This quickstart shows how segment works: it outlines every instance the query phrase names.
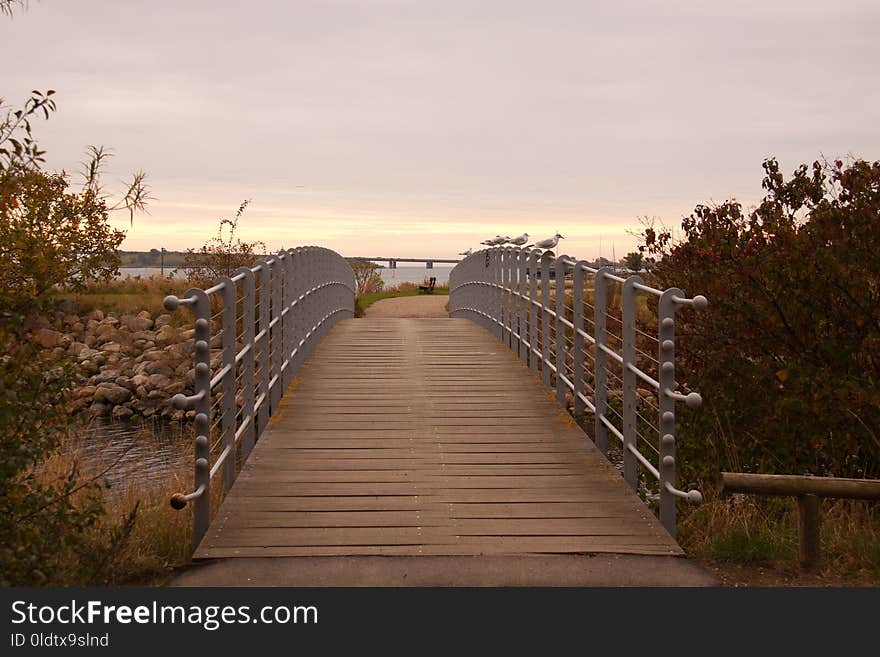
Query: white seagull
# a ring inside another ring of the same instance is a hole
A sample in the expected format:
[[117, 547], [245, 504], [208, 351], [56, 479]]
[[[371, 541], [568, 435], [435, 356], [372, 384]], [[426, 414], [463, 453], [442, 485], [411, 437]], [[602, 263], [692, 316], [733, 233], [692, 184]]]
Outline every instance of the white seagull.
[[458, 255], [466, 256], [470, 256], [472, 253], [472, 249], [470, 248], [463, 252], [459, 253]]
[[517, 246], [522, 246], [528, 241], [529, 235], [528, 233], [523, 233], [523, 234], [513, 239], [509, 240], [510, 244]]
[[554, 236], [534, 243], [534, 244], [528, 246], [534, 246], [535, 248], [547, 250], [554, 249], [557, 245], [560, 239], [564, 239], [564, 236], [557, 232]]

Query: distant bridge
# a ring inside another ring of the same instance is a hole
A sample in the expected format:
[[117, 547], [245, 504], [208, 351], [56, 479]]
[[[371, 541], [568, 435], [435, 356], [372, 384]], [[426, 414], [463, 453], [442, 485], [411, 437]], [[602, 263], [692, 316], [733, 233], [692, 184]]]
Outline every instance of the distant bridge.
[[434, 263], [449, 264], [457, 264], [462, 260], [456, 259], [428, 258], [411, 258], [389, 257], [350, 257], [349, 260], [368, 261], [388, 261], [388, 269], [396, 269], [399, 262], [424, 262], [427, 269], [433, 269]]

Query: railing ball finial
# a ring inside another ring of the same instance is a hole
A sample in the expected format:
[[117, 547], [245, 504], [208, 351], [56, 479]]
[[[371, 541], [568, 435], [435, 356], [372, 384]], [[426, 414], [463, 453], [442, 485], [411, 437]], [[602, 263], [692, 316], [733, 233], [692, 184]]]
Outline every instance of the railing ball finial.
[[165, 309], [171, 312], [177, 310], [180, 304], [180, 300], [177, 296], [173, 295], [167, 295], [163, 301], [163, 305]]
[[173, 509], [178, 510], [184, 509], [187, 505], [187, 500], [185, 495], [181, 493], [176, 493], [172, 495], [170, 501], [170, 505]]
[[692, 392], [687, 394], [685, 399], [685, 403], [688, 408], [693, 409], [699, 408], [702, 404], [702, 398], [700, 394], [696, 392]]
[[686, 498], [688, 502], [694, 505], [700, 505], [703, 501], [703, 497], [700, 491], [696, 490], [691, 490], [686, 493]]
[[702, 295], [698, 295], [693, 298], [693, 308], [697, 310], [702, 310], [708, 308], [708, 301], [706, 297]]
[[176, 393], [172, 398], [171, 402], [174, 407], [179, 410], [186, 410], [188, 403], [187, 396], [181, 393]]

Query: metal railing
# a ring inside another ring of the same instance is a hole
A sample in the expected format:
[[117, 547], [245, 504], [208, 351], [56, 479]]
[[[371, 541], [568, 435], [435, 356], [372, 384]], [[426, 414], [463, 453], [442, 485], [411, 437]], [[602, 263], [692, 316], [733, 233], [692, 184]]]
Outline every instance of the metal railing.
[[350, 265], [338, 254], [322, 247], [304, 246], [265, 257], [251, 267], [237, 269], [231, 277], [219, 277], [208, 289], [190, 288], [182, 298], [171, 295], [164, 299], [165, 308], [172, 312], [182, 305], [190, 307], [194, 315], [194, 378], [191, 395], [176, 394], [171, 401], [176, 408], [194, 410], [195, 439], [194, 490], [188, 494], [176, 493], [170, 502], [176, 510], [194, 501], [194, 546], [199, 544], [211, 521], [212, 479], [220, 474], [224, 493], [230, 489], [240, 468], [279, 405], [283, 393], [315, 343], [340, 319], [355, 315], [355, 277]]
[[[576, 416], [593, 413], [595, 445], [609, 456], [609, 437], [617, 439], [622, 449], [623, 475], [631, 487], [659, 500], [660, 521], [673, 537], [676, 529], [676, 497], [700, 504], [702, 496], [697, 490], [683, 491], [675, 486], [675, 403], [682, 402], [692, 409], [703, 403], [699, 393], [680, 393], [675, 378], [675, 312], [681, 308], [705, 309], [708, 301], [702, 295], [689, 298], [678, 288], [659, 290], [646, 285], [640, 275], [618, 276], [611, 267], [593, 267], [589, 262], [533, 249], [498, 247], [476, 251], [450, 272], [450, 309], [452, 316], [469, 318], [493, 333], [556, 392], [557, 399]], [[656, 310], [649, 309], [645, 300], [640, 310], [639, 295], [656, 300]], [[657, 482], [658, 493], [654, 496], [642, 471]]]

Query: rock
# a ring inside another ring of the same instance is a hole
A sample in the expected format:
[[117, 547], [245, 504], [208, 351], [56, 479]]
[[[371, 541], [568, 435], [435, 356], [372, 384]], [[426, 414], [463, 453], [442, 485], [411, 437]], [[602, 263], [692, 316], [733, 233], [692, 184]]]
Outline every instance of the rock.
[[122, 420], [131, 418], [134, 414], [134, 411], [126, 406], [122, 405], [118, 405], [113, 409], [112, 414], [112, 418]]
[[63, 323], [68, 326], [72, 326], [80, 322], [79, 316], [74, 314], [68, 314], [63, 317]]
[[181, 340], [186, 340], [193, 339], [195, 334], [195, 329], [189, 329], [180, 332], [180, 336]]
[[143, 417], [145, 418], [149, 418], [156, 414], [157, 413], [157, 409], [153, 407], [146, 407], [142, 412]]
[[155, 339], [156, 343], [160, 348], [180, 341], [180, 337], [177, 330], [173, 327], [169, 325], [165, 325], [159, 329], [156, 333]]
[[148, 392], [147, 398], [151, 400], [164, 400], [168, 398], [168, 395], [160, 389], [156, 389]]
[[176, 381], [167, 385], [162, 388], [165, 393], [170, 396], [173, 396], [174, 394], [183, 393], [186, 388], [186, 383], [183, 381]]
[[121, 404], [129, 400], [131, 396], [131, 391], [114, 383], [103, 383], [98, 386], [94, 398], [97, 402], [105, 401], [115, 405]]
[[153, 322], [148, 313], [146, 313], [146, 317], [142, 317], [143, 313], [142, 313], [137, 316], [123, 315], [120, 320], [120, 324], [127, 327], [130, 331], [134, 332], [143, 331], [152, 328]]
[[86, 318], [91, 321], [101, 322], [104, 318], [104, 314], [103, 311], [99, 309], [95, 309], [86, 315]]
[[44, 349], [53, 349], [57, 347], [62, 346], [64, 335], [58, 331], [47, 328], [38, 328], [33, 333], [33, 341]]
[[143, 386], [148, 383], [149, 379], [148, 376], [141, 374], [137, 374], [130, 378], [131, 384], [137, 388], [138, 387]]
[[173, 376], [174, 372], [173, 368], [166, 364], [158, 362], [146, 362], [141, 364], [142, 367], [141, 372], [148, 375], [153, 375], [160, 374], [165, 377], [169, 377]]
[[77, 357], [85, 350], [88, 349], [87, 345], [81, 342], [73, 341], [68, 348], [67, 353], [72, 356]]
[[108, 342], [102, 345], [101, 350], [107, 353], [118, 353], [122, 350], [122, 346], [116, 342]]
[[70, 326], [71, 332], [77, 335], [82, 335], [85, 329], [84, 325], [80, 321]]
[[155, 318], [154, 324], [154, 328], [157, 330], [171, 323], [171, 314], [163, 314]]
[[93, 378], [95, 383], [100, 384], [102, 383], [115, 382], [116, 379], [121, 376], [121, 373], [115, 369], [106, 368]]
[[82, 362], [86, 360], [91, 359], [98, 355], [100, 352], [97, 350], [90, 348], [87, 345], [84, 349], [80, 350], [77, 355], [78, 361]]
[[96, 337], [92, 334], [87, 334], [84, 339], [85, 344], [90, 347], [92, 347], [96, 346]]
[[93, 402], [89, 408], [90, 415], [97, 416], [103, 415], [107, 413], [109, 409], [108, 405], [98, 402]]
[[148, 398], [148, 392], [147, 388], [143, 385], [139, 385], [135, 390], [135, 395], [140, 399], [144, 399]]
[[156, 373], [149, 376], [147, 385], [148, 389], [163, 389], [172, 383], [168, 376], [160, 373]]
[[76, 398], [80, 399], [85, 398], [89, 398], [93, 397], [96, 391], [96, 386], [87, 385], [77, 389], [75, 394]]
[[131, 380], [125, 376], [121, 376], [116, 378], [114, 382], [115, 384], [133, 391], [135, 387], [131, 384]]

